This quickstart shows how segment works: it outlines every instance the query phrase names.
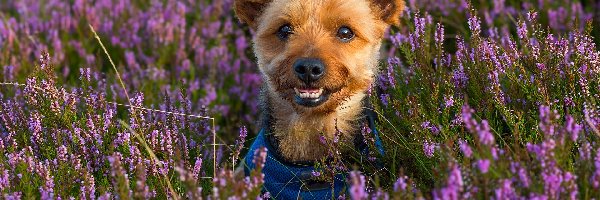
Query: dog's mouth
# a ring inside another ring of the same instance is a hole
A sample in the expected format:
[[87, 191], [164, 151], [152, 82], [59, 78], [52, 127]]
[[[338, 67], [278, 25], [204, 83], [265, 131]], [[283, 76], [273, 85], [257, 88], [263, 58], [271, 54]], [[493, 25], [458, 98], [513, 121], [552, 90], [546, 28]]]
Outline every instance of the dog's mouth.
[[309, 107], [316, 107], [320, 105], [321, 105], [327, 101], [330, 95], [328, 91], [323, 88], [294, 88], [295, 94], [294, 99], [295, 103], [302, 106]]

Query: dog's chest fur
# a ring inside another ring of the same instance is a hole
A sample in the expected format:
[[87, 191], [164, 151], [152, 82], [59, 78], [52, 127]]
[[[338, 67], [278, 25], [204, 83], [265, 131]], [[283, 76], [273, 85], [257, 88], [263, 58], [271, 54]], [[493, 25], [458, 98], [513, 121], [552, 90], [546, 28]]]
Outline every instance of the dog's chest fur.
[[342, 141], [353, 141], [353, 138], [361, 124], [359, 123], [363, 108], [362, 101], [366, 94], [359, 93], [352, 96], [333, 112], [319, 115], [300, 113], [295, 112], [288, 103], [280, 102], [279, 98], [274, 98], [270, 97], [266, 104], [269, 108], [264, 110], [270, 119], [267, 123], [272, 133], [278, 141], [277, 148], [281, 156], [286, 160], [295, 162], [302, 161], [312, 161], [320, 159], [327, 155], [328, 151], [328, 147], [322, 143], [320, 137], [324, 136], [328, 139], [332, 139], [337, 130], [341, 132]]

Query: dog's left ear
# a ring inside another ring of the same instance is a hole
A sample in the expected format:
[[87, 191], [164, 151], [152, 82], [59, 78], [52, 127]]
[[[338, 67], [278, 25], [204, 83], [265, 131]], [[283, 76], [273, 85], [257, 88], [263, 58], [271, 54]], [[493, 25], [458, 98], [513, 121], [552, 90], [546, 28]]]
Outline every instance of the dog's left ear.
[[400, 16], [402, 12], [403, 12], [405, 8], [405, 4], [404, 0], [371, 0], [371, 4], [373, 8], [375, 13], [384, 21], [390, 25], [399, 26], [400, 22]]
[[267, 6], [272, 0], [234, 0], [234, 5], [233, 3], [234, 10], [239, 20], [244, 23], [248, 24], [251, 28], [256, 29], [258, 25], [256, 21], [262, 14], [262, 13]]

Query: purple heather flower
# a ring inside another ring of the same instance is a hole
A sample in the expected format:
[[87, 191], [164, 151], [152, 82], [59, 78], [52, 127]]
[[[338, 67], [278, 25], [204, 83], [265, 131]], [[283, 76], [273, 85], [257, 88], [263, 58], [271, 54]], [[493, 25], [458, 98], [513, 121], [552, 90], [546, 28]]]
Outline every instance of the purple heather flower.
[[494, 138], [493, 134], [492, 134], [488, 123], [487, 120], [482, 120], [481, 124], [476, 128], [479, 140], [482, 144], [490, 146], [490, 145], [494, 144]]
[[90, 80], [91, 82], [91, 69], [89, 68], [80, 68], [80, 80], [84, 81], [84, 80], [89, 82]]
[[421, 38], [423, 38], [425, 34], [426, 20], [426, 18], [424, 18], [420, 17], [419, 12], [415, 13], [414, 18], [415, 31], [409, 35], [409, 41], [411, 46], [411, 50], [414, 51], [418, 48], [419, 48], [422, 42]]
[[387, 75], [386, 73], [386, 75], [388, 83], [392, 88], [394, 88], [396, 87], [396, 83], [395, 76], [394, 68], [400, 66], [401, 64], [401, 62], [399, 58], [397, 57], [392, 57], [388, 59]]
[[82, 182], [80, 190], [82, 192], [81, 194], [81, 198], [79, 199], [96, 199], [95, 196], [95, 181], [93, 175], [89, 173], [86, 173], [85, 176], [84, 180], [82, 180]]
[[518, 180], [521, 186], [525, 188], [528, 188], [530, 184], [530, 181], [528, 176], [527, 171], [524, 167], [522, 167], [520, 163], [516, 162], [511, 162], [510, 168], [510, 172], [517, 175], [515, 181]]
[[482, 172], [484, 174], [488, 172], [489, 170], [490, 164], [490, 160], [486, 159], [481, 159], [476, 162], [476, 164], [480, 172]]
[[[468, 20], [468, 24], [472, 34], [472, 36], [479, 36], [479, 35], [481, 32], [481, 23], [479, 19], [476, 15], [472, 14], [471, 15]], [[474, 11], [473, 13], [475, 13]]]
[[460, 139], [459, 138], [458, 144], [459, 142], [459, 147], [464, 156], [468, 158], [472, 158], [471, 157], [473, 153], [472, 150], [468, 144], [467, 141]]
[[314, 171], [314, 169], [311, 173], [313, 177], [317, 177], [321, 176], [321, 172], [318, 171]]
[[110, 200], [114, 198], [110, 192], [106, 192], [108, 193], [103, 194], [98, 197], [98, 200]]
[[503, 153], [501, 152], [503, 151], [499, 149], [495, 146], [493, 146], [490, 150], [490, 152], [492, 156], [492, 157], [494, 160], [498, 160], [499, 158], [499, 154]]
[[462, 70], [462, 62], [466, 59], [466, 55], [464, 54], [468, 54], [468, 50], [465, 44], [465, 42], [463, 38], [459, 36], [457, 36], [457, 50], [455, 54], [456, 58], [460, 63], [461, 68]]
[[454, 164], [451, 168], [451, 170], [449, 174], [448, 180], [447, 180], [449, 184], [453, 184], [455, 186], [462, 187], [464, 184], [461, 173], [461, 171], [460, 167], [456, 164]]
[[552, 198], [558, 198], [559, 193], [560, 195], [561, 186], [564, 181], [564, 177], [562, 175], [563, 173], [555, 164], [553, 160], [549, 165], [544, 168], [541, 174], [542, 181], [543, 179], [544, 181], [544, 190], [545, 194]]
[[263, 193], [260, 197], [260, 199], [266, 200], [271, 199], [271, 195], [270, 192], [266, 191], [268, 192]]
[[68, 158], [68, 157], [67, 153], [68, 154], [66, 146], [62, 145], [58, 148], [57, 152], [58, 156], [57, 154], [57, 159], [62, 162], [66, 162]]
[[589, 142], [585, 141], [581, 146], [579, 149], [580, 158], [582, 161], [586, 161], [591, 159], [591, 150], [592, 148]]
[[444, 104], [445, 108], [449, 108], [453, 106], [454, 104], [454, 97], [451, 95], [447, 95], [449, 96], [445, 96], [444, 98], [445, 106]]
[[202, 158], [200, 157], [198, 157], [195, 162], [192, 173], [194, 176], [194, 178], [197, 178], [200, 172], [202, 165]]
[[264, 147], [257, 149], [255, 153], [254, 154], [254, 158], [252, 162], [257, 166], [264, 167], [265, 164], [267, 160], [267, 149]]
[[539, 119], [540, 117], [539, 127], [542, 131], [544, 133], [550, 136], [552, 136], [556, 134], [555, 130], [555, 126], [552, 122], [557, 119], [559, 118], [558, 112], [555, 110], [550, 111], [550, 107], [542, 105], [540, 105], [539, 110]]
[[436, 44], [442, 47], [444, 40], [444, 27], [441, 23], [437, 23], [437, 28], [434, 35], [435, 40]]
[[431, 131], [432, 134], [437, 135], [441, 132], [440, 131], [439, 127], [433, 124], [429, 121], [426, 121], [422, 123], [421, 126], [422, 129], [426, 129], [430, 131]]
[[41, 54], [39, 60], [40, 64], [40, 68], [43, 69], [50, 63], [50, 54], [48, 52], [44, 52], [43, 54], [42, 52], [42, 56]]
[[327, 141], [324, 135], [319, 135], [319, 140], [321, 144], [327, 144]]
[[446, 199], [452, 200], [456, 200], [460, 199], [460, 195], [463, 190], [464, 183], [462, 177], [461, 171], [459, 166], [455, 163], [451, 165], [451, 168], [449, 172], [445, 187], [442, 188], [437, 191], [434, 191], [433, 195], [433, 199], [437, 200]]
[[570, 139], [575, 142], [577, 141], [578, 136], [582, 129], [582, 126], [576, 123], [573, 117], [569, 115], [566, 117], [565, 128], [566, 132], [570, 134]]
[[547, 68], [546, 67], [545, 64], [541, 63], [536, 63], [536, 65], [538, 69], [538, 70], [543, 71]]
[[466, 104], [464, 106], [463, 104], [461, 115], [462, 120], [464, 123], [466, 128], [471, 131], [475, 131], [477, 126], [477, 122], [476, 120], [472, 118], [472, 113], [475, 111]]
[[405, 191], [406, 190], [408, 177], [406, 176], [402, 176], [398, 178], [394, 184], [394, 186], [393, 188], [395, 192]]
[[565, 106], [572, 107], [574, 106], [574, 103], [572, 98], [570, 97], [566, 97], [565, 96], [564, 101]]
[[519, 26], [517, 32], [519, 39], [524, 39], [528, 38], [528, 29], [526, 23], [522, 21], [519, 21]]
[[600, 189], [600, 148], [595, 152], [597, 152], [596, 157], [594, 160], [594, 164], [595, 170], [592, 176], [591, 181], [591, 185], [596, 189]]
[[21, 200], [22, 198], [22, 192], [13, 192], [15, 193], [6, 194], [2, 197], [5, 198], [7, 200]]
[[577, 197], [578, 191], [578, 187], [576, 182], [577, 180], [577, 176], [576, 176], [570, 172], [565, 172], [563, 176], [564, 180], [564, 183], [566, 183], [566, 189], [569, 195], [569, 199], [574, 200], [578, 199]]
[[36, 148], [44, 142], [44, 138], [42, 136], [42, 122], [41, 120], [43, 116], [37, 112], [33, 112], [31, 117], [30, 118], [28, 123], [29, 129], [31, 132], [31, 139], [30, 137], [31, 143], [32, 143], [34, 148]]
[[0, 177], [0, 191], [5, 191], [3, 190], [9, 187], [10, 187], [10, 175], [8, 170], [4, 170], [1, 176]]
[[[4, 77], [4, 81], [10, 81], [14, 80], [15, 67], [11, 65], [9, 65], [4, 67], [4, 72], [5, 76]], [[1, 39], [0, 40], [0, 44], [2, 44]]]
[[236, 145], [237, 149], [233, 152], [233, 159], [236, 160], [242, 149], [244, 145], [246, 137], [247, 137], [247, 130], [245, 126], [243, 126], [240, 128], [238, 140], [236, 140]]
[[468, 77], [463, 68], [463, 67], [461, 62], [459, 65], [459, 68], [453, 71], [452, 80], [454, 84], [455, 88], [459, 89], [461, 88], [465, 88], [467, 84], [468, 80]]
[[383, 94], [381, 94], [380, 98], [383, 105], [387, 107], [389, 103], [390, 95], [385, 93]]
[[[45, 178], [45, 185], [41, 186], [39, 189], [41, 197], [40, 198], [44, 200], [50, 200], [54, 199], [54, 182], [53, 180], [54, 178], [48, 174], [46, 174]], [[47, 173], [49, 172], [45, 172]]]
[[351, 185], [349, 191], [350, 196], [352, 200], [362, 200], [367, 198], [368, 196], [366, 185], [365, 177], [360, 172], [356, 171], [351, 171], [353, 172], [350, 172]]
[[434, 156], [435, 148], [436, 148], [436, 144], [433, 142], [427, 141], [427, 140], [423, 142], [423, 150], [425, 155], [430, 158]]
[[505, 13], [505, 0], [494, 0], [493, 2], [494, 8], [493, 6], [493, 11], [494, 15], [498, 15], [503, 13], [504, 11]]
[[514, 188], [512, 187], [512, 183], [510, 179], [502, 179], [500, 182], [500, 187], [496, 189], [495, 190], [495, 199], [501, 200], [499, 199], [516, 199], [517, 197], [517, 195]]

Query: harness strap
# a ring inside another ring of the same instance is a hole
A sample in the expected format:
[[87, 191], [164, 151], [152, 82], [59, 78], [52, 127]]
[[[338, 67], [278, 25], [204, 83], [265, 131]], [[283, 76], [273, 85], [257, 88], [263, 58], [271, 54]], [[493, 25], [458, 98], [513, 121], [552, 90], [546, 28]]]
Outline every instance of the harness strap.
[[[265, 165], [263, 169], [264, 175], [264, 192], [268, 192], [276, 199], [328, 199], [339, 196], [348, 187], [346, 181], [346, 174], [341, 174], [335, 175], [333, 183], [328, 182], [316, 181], [313, 173], [315, 170], [313, 162], [288, 162], [281, 158], [277, 150], [278, 140], [269, 133], [269, 128], [262, 128], [257, 136], [245, 158], [245, 165], [244, 170], [246, 175], [249, 175], [250, 170], [255, 168], [253, 161], [255, 151], [262, 147], [267, 147], [267, 157]], [[373, 135], [378, 153], [383, 156], [385, 153], [381, 139], [375, 125], [376, 113], [369, 109], [364, 109], [364, 115], [370, 131]], [[364, 155], [369, 155], [369, 148], [364, 139], [363, 134], [357, 134], [354, 140], [355, 147]], [[383, 168], [383, 163], [378, 159], [375, 164], [379, 168]], [[263, 124], [269, 127], [270, 123]]]

